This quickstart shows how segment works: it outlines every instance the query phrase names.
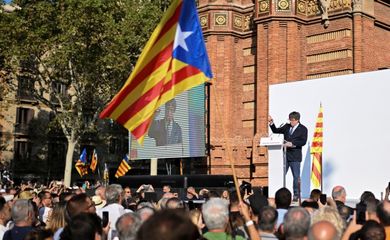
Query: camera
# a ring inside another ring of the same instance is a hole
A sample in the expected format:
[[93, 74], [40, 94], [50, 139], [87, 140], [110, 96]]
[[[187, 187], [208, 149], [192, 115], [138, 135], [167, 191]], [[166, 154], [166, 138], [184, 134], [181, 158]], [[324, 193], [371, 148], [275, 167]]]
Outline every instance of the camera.
[[247, 194], [251, 193], [252, 192], [252, 188], [251, 183], [244, 181], [243, 181], [240, 187], [240, 192], [245, 193], [245, 190]]

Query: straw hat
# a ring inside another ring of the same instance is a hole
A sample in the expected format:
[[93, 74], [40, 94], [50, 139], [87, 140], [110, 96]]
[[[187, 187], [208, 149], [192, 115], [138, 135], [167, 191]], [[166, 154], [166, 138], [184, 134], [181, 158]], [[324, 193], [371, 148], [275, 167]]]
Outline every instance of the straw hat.
[[92, 201], [94, 202], [95, 206], [97, 209], [102, 208], [106, 205], [106, 201], [101, 199], [101, 197], [96, 195], [94, 196], [92, 196]]

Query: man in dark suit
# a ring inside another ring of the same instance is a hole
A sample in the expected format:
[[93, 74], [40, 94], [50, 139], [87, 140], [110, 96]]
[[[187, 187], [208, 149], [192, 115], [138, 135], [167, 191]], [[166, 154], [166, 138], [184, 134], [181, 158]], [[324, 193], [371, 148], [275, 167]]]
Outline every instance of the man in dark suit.
[[182, 130], [180, 126], [174, 119], [174, 115], [176, 108], [176, 102], [174, 98], [165, 104], [165, 117], [162, 119], [153, 121], [148, 133], [149, 137], [156, 139], [156, 146], [161, 146], [173, 144], [177, 144], [182, 143]]
[[286, 151], [286, 173], [290, 167], [293, 175], [293, 185], [294, 201], [298, 200], [298, 183], [300, 175], [300, 166], [302, 159], [302, 147], [306, 144], [307, 140], [308, 130], [304, 125], [300, 123], [300, 114], [294, 111], [289, 114], [289, 119], [290, 123], [277, 128], [274, 124], [272, 117], [269, 117], [269, 124], [271, 129], [273, 133], [278, 133], [284, 135]]

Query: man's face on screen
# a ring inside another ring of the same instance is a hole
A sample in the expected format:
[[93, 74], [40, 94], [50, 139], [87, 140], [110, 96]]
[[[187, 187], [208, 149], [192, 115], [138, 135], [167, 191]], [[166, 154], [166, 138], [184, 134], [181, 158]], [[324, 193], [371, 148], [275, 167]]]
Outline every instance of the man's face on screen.
[[166, 105], [165, 114], [165, 119], [169, 121], [173, 121], [174, 114], [175, 110], [175, 106], [171, 104], [172, 105]]

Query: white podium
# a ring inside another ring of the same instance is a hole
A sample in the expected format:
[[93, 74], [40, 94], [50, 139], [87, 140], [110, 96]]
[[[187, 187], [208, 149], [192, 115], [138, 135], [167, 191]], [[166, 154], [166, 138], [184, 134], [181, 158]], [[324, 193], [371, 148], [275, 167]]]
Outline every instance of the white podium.
[[264, 137], [260, 139], [260, 146], [266, 146], [268, 149], [268, 177], [269, 197], [273, 198], [276, 191], [282, 187], [286, 186], [285, 170], [286, 165], [283, 148], [284, 138], [283, 134], [273, 134], [268, 137]]

